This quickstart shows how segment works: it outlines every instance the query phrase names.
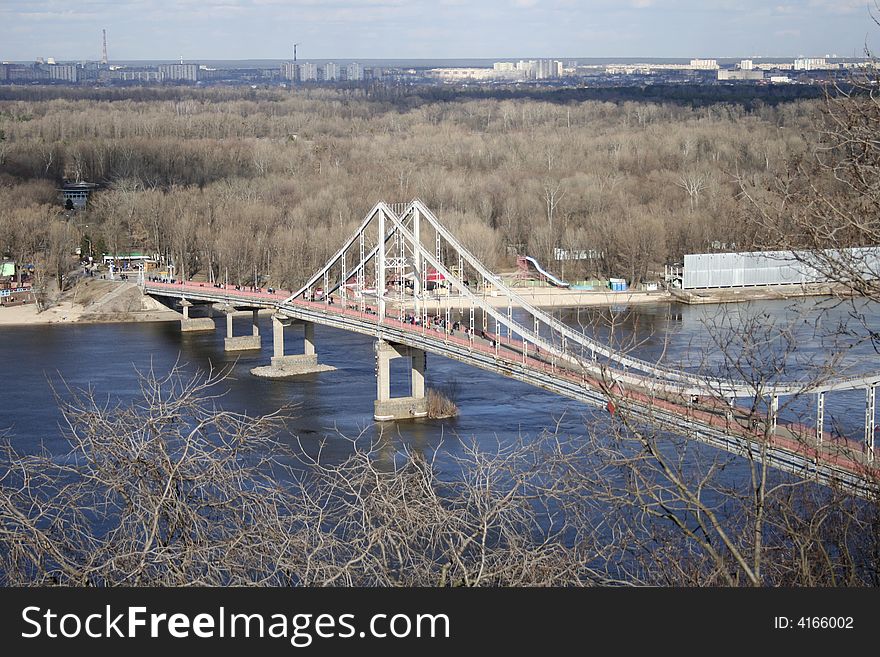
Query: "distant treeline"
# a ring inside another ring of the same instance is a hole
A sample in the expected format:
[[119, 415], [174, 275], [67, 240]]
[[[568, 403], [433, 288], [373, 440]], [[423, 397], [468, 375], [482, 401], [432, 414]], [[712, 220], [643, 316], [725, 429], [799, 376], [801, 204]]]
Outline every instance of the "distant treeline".
[[[504, 86], [468, 86], [412, 85], [377, 82], [331, 91], [341, 96], [387, 102], [409, 108], [436, 102], [454, 102], [476, 99], [510, 100], [527, 99], [553, 103], [577, 103], [587, 101], [614, 102], [667, 102], [692, 107], [700, 107], [720, 103], [733, 103], [751, 109], [763, 106], [820, 98], [825, 94], [825, 87], [813, 84], [726, 84], [653, 84], [621, 86], [574, 87]], [[294, 93], [309, 96], [330, 91], [318, 88], [305, 90], [259, 89], [235, 87], [212, 87], [200, 88], [189, 85], [180, 86], [78, 87], [50, 86], [0, 86], [0, 100], [42, 101], [56, 99], [106, 101], [130, 100], [136, 102], [167, 101], [197, 98], [210, 98], [216, 101], [259, 97], [280, 100]]]
[[472, 99], [494, 99], [499, 100], [528, 99], [554, 103], [576, 103], [590, 101], [621, 103], [626, 102], [652, 102], [671, 103], [691, 107], [701, 107], [721, 103], [737, 104], [749, 109], [801, 100], [821, 98], [825, 92], [823, 87], [817, 85], [783, 84], [765, 85], [743, 84], [716, 85], [712, 84], [648, 84], [628, 86], [567, 87], [555, 88], [521, 86], [515, 87], [458, 87], [424, 86], [416, 88], [400, 87], [378, 87], [371, 90], [371, 97], [384, 99], [416, 97], [422, 102], [457, 101]]

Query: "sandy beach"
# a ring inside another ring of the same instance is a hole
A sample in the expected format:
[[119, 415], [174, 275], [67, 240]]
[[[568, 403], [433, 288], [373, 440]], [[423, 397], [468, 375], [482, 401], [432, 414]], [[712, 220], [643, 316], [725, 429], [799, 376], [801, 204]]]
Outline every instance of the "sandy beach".
[[58, 300], [42, 312], [37, 312], [36, 304], [0, 308], [0, 327], [7, 326], [71, 323], [166, 321], [180, 320], [181, 315], [149, 297], [145, 297], [134, 283], [93, 279], [83, 279], [71, 290], [65, 291]]

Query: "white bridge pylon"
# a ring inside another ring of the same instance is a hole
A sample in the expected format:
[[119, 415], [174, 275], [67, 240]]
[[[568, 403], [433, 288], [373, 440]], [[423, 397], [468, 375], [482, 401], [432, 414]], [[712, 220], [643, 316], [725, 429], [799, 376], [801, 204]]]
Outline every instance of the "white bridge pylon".
[[[470, 340], [476, 337], [475, 310], [482, 311], [482, 330], [497, 344], [504, 333], [509, 340], [519, 339], [522, 355], [540, 353], [544, 360], [589, 374], [611, 384], [634, 384], [644, 392], [668, 395], [712, 395], [726, 398], [789, 395], [868, 387], [880, 383], [880, 375], [843, 379], [831, 382], [788, 382], [765, 385], [757, 392], [753, 384], [690, 373], [629, 356], [570, 327], [529, 303], [507, 286], [474, 256], [463, 245], [420, 200], [393, 206], [383, 202], [377, 203], [341, 248], [297, 291], [284, 301], [315, 300], [319, 286], [321, 300], [330, 304], [334, 293], [342, 304], [357, 302], [362, 310], [367, 309], [367, 297], [375, 295], [377, 322], [382, 325], [388, 302], [396, 302], [398, 319], [403, 319], [410, 304], [422, 327], [429, 323], [428, 306], [443, 307], [446, 325], [450, 323], [450, 286], [468, 306]], [[484, 294], [488, 288], [507, 302], [505, 309], [487, 301]], [[446, 295], [428, 295], [430, 283], [439, 284], [447, 285]], [[513, 308], [519, 308], [526, 316], [526, 324], [514, 319]], [[487, 332], [489, 317], [495, 321], [494, 336]]]

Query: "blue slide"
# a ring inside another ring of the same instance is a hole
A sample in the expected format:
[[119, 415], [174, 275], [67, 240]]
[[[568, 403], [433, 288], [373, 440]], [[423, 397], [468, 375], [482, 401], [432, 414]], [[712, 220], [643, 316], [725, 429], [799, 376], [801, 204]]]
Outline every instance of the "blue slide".
[[529, 256], [524, 256], [525, 260], [532, 264], [538, 272], [544, 276], [555, 286], [563, 288], [569, 288], [570, 284], [559, 279], [543, 269], [539, 263], [533, 258]]

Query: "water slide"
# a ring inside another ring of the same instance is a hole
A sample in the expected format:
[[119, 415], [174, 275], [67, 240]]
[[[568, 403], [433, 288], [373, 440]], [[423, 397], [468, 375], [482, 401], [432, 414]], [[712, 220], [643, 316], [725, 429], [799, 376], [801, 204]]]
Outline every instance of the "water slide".
[[549, 282], [558, 287], [567, 288], [571, 285], [563, 281], [543, 269], [537, 260], [529, 256], [524, 256], [525, 260], [532, 264], [539, 273], [546, 277]]

